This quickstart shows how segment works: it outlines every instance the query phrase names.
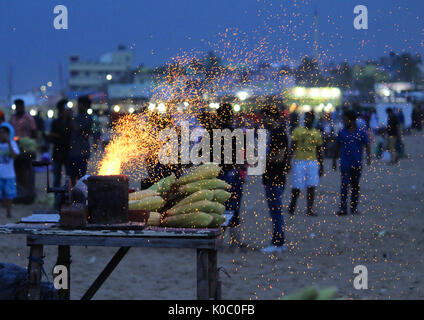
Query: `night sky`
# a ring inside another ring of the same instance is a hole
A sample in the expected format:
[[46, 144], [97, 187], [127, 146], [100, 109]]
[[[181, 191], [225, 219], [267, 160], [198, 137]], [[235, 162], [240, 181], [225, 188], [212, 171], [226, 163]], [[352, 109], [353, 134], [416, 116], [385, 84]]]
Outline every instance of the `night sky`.
[[[316, 7], [319, 15], [320, 49], [322, 60], [338, 62], [347, 59], [352, 62], [382, 56], [391, 51], [399, 52], [406, 51], [423, 54], [424, 34], [424, 2], [420, 0], [345, 0], [341, 1], [325, 0], [272, 1], [268, 0], [160, 0], [153, 1], [133, 0], [69, 0], [51, 1], [17, 0], [11, 1], [1, 0], [0, 5], [0, 97], [8, 94], [8, 67], [13, 66], [13, 93], [21, 93], [51, 81], [58, 87], [58, 62], [62, 63], [65, 76], [69, 54], [78, 54], [84, 59], [95, 59], [103, 53], [117, 48], [118, 44], [128, 45], [134, 52], [134, 65], [141, 64], [152, 67], [160, 65], [179, 54], [194, 50], [207, 51], [211, 49], [235, 62], [253, 56], [253, 60], [285, 63], [298, 61], [304, 54], [312, 54], [313, 13]], [[60, 4], [66, 5], [69, 12], [69, 30], [55, 30], [53, 26], [53, 7]], [[355, 4], [368, 6], [369, 21], [368, 30], [355, 31], [353, 24]]]

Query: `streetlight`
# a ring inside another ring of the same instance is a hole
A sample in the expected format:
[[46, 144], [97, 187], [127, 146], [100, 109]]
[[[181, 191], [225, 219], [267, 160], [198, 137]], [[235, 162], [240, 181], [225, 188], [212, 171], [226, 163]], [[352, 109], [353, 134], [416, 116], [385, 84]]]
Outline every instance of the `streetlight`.
[[112, 77], [113, 78], [111, 74], [107, 74], [106, 76], [106, 80], [110, 81], [111, 79], [112, 81]]

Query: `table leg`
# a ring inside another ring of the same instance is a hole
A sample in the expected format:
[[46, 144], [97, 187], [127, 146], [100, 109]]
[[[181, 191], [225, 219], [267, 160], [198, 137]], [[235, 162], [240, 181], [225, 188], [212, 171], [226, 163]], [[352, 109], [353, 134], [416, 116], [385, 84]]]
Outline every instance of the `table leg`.
[[29, 284], [28, 295], [28, 300], [40, 300], [40, 285], [42, 272], [43, 254], [43, 245], [30, 245], [30, 251], [28, 269]]
[[219, 293], [218, 286], [218, 279], [217, 256], [217, 250], [211, 249], [197, 249], [197, 299], [200, 300], [211, 300], [209, 299], [217, 300], [221, 298]]
[[115, 254], [110, 261], [106, 266], [87, 291], [81, 299], [82, 300], [90, 300], [95, 294], [102, 285], [104, 282], [110, 275], [126, 254], [129, 251], [130, 247], [121, 247]]
[[70, 267], [71, 261], [70, 246], [64, 245], [59, 245], [58, 248], [58, 255], [56, 265], [61, 265], [65, 267], [67, 271], [67, 289], [59, 289], [58, 291], [60, 301], [61, 300], [70, 300], [70, 271], [71, 273]]

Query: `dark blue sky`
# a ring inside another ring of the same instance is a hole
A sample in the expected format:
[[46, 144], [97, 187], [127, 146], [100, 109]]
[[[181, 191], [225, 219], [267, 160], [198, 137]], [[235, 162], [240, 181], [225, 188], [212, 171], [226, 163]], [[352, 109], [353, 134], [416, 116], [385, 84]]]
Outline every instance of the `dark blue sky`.
[[[2, 0], [0, 4], [0, 95], [6, 96], [8, 92], [7, 77], [9, 65], [13, 66], [13, 81], [14, 93], [20, 93], [40, 86], [50, 80], [57, 85], [58, 81], [58, 62], [63, 64], [65, 77], [69, 54], [79, 54], [82, 58], [95, 59], [104, 52], [115, 49], [119, 43], [134, 47], [134, 63], [149, 66], [157, 66], [184, 51], [214, 49], [220, 54], [235, 61], [246, 58], [273, 61], [298, 60], [305, 54], [312, 54], [312, 26], [314, 8], [319, 11], [320, 45], [324, 60], [338, 62], [346, 58], [352, 62], [381, 56], [392, 50], [398, 52], [406, 51], [424, 54], [424, 1], [420, 0], [299, 0], [295, 1], [245, 0], [81, 0], [45, 0], [41, 1], [27, 0]], [[369, 30], [356, 31], [353, 26], [353, 7], [360, 4], [367, 5], [369, 12]], [[69, 30], [55, 30], [53, 26], [53, 7], [59, 4], [67, 5], [69, 12]]]

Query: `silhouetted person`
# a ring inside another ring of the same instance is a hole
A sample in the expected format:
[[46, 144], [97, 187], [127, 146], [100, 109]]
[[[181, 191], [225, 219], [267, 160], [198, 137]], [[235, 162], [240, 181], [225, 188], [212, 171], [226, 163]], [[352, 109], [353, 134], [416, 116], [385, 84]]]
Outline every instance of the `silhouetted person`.
[[386, 130], [387, 138], [387, 148], [389, 151], [391, 155], [391, 163], [393, 164], [397, 162], [398, 162], [399, 158], [398, 154], [396, 150], [396, 146], [401, 140], [401, 131], [399, 121], [397, 117], [391, 108], [388, 108], [386, 111], [388, 117]]
[[267, 130], [267, 140], [266, 167], [262, 177], [262, 182], [264, 186], [267, 203], [269, 208], [269, 212], [272, 220], [273, 229], [272, 244], [260, 250], [267, 253], [281, 252], [285, 250], [284, 241], [284, 221], [282, 213], [282, 197], [286, 183], [287, 163], [289, 155], [288, 150], [288, 139], [285, 130], [285, 125], [280, 116], [279, 110], [273, 106], [266, 106], [261, 111], [264, 126]]
[[79, 179], [85, 175], [87, 171], [87, 165], [90, 155], [90, 145], [89, 138], [92, 131], [93, 118], [86, 112], [91, 106], [91, 99], [87, 96], [78, 97], [78, 114], [71, 121], [70, 147], [67, 162], [67, 174], [71, 179], [72, 186], [75, 184], [77, 179]]
[[349, 187], [350, 185], [351, 191], [350, 211], [353, 215], [358, 213], [357, 209], [359, 197], [359, 184], [362, 168], [362, 155], [364, 146], [366, 147], [367, 157], [367, 164], [369, 165], [371, 161], [369, 137], [366, 132], [357, 127], [355, 113], [351, 111], [346, 111], [344, 114], [344, 127], [338, 134], [336, 141], [336, 151], [333, 160], [333, 169], [336, 170], [337, 166], [336, 160], [339, 155], [340, 157], [341, 187], [340, 192], [341, 200], [340, 205], [340, 209], [337, 214], [340, 215], [347, 215], [347, 206]]
[[[235, 138], [232, 141], [232, 160], [231, 164], [224, 164], [224, 139], [222, 138], [221, 144], [222, 148], [221, 157], [221, 163], [222, 173], [220, 178], [224, 180], [231, 185], [231, 198], [226, 203], [226, 210], [234, 212], [229, 224], [231, 236], [230, 243], [235, 244], [242, 245], [239, 232], [236, 230], [240, 223], [240, 215], [239, 217], [244, 180], [246, 169], [245, 164], [236, 164], [237, 153], [236, 155], [237, 150]], [[232, 132], [234, 128], [233, 125], [233, 110], [231, 104], [223, 103], [217, 110], [217, 118], [216, 122], [217, 128], [223, 130], [227, 129]]]
[[70, 145], [71, 123], [71, 119], [72, 115], [70, 110], [66, 108], [67, 99], [63, 99], [56, 103], [57, 114], [57, 118], [52, 121], [50, 133], [48, 135], [49, 141], [53, 144], [52, 163], [54, 179], [53, 183], [54, 187], [60, 187], [61, 185], [62, 167], [65, 168], [69, 152]]

